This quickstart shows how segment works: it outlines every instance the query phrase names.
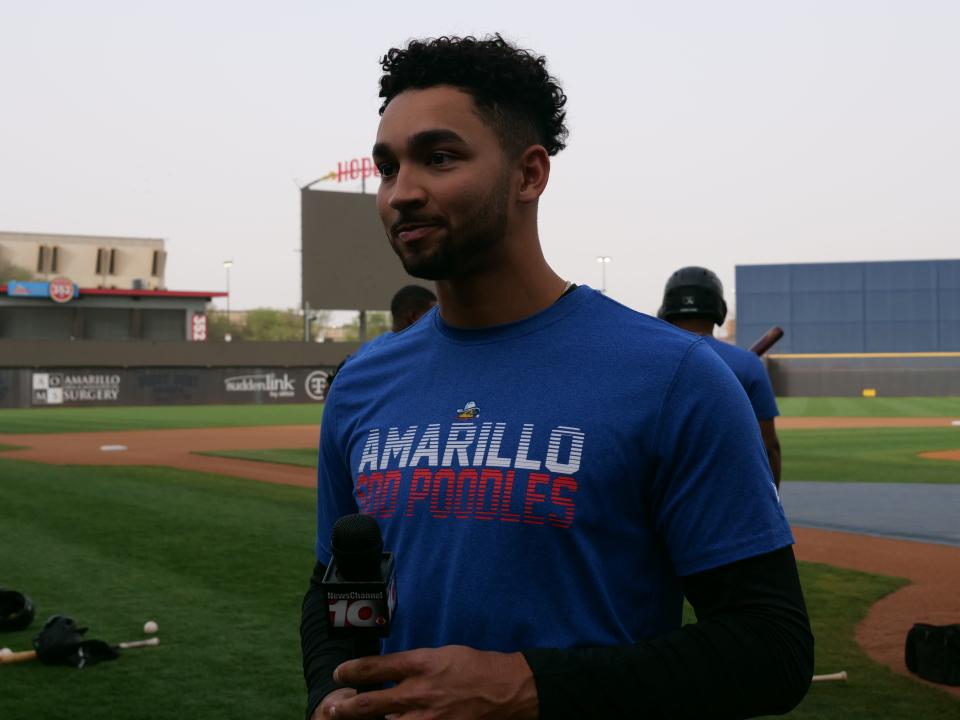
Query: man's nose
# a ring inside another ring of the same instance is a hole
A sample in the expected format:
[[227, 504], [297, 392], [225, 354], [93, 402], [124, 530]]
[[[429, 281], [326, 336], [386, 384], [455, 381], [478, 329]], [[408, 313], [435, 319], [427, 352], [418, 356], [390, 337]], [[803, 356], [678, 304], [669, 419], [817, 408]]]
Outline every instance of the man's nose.
[[423, 185], [421, 176], [417, 173], [415, 168], [408, 167], [399, 170], [390, 190], [391, 190], [388, 202], [392, 208], [397, 209], [426, 204], [427, 194]]

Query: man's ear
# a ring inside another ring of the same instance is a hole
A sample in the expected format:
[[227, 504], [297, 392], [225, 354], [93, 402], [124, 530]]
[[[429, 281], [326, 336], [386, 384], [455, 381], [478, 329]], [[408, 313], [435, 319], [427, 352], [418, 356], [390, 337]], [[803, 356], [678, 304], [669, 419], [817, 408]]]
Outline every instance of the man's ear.
[[518, 167], [520, 174], [520, 182], [517, 193], [517, 201], [521, 203], [535, 202], [544, 191], [548, 182], [550, 173], [550, 156], [542, 145], [532, 145], [523, 151], [518, 161]]

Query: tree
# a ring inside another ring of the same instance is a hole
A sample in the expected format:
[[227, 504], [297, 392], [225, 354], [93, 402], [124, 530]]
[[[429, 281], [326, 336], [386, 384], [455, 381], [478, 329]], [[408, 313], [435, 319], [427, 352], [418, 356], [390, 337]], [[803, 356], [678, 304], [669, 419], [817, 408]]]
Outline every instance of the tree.
[[[234, 317], [228, 318], [226, 313], [208, 307], [207, 313], [208, 321], [208, 338], [212, 341], [224, 341], [227, 333], [231, 335], [231, 341], [299, 342], [304, 340], [304, 322], [302, 313], [296, 310], [283, 310], [268, 308], [259, 308], [242, 313], [231, 313]], [[315, 339], [318, 327], [322, 325], [328, 313], [321, 311], [313, 311], [314, 321], [310, 324], [311, 339]]]
[[[370, 340], [392, 329], [392, 322], [391, 313], [384, 311], [368, 311], [366, 314], [366, 340]], [[355, 342], [359, 340], [359, 315], [355, 319], [348, 323], [344, 326], [345, 332], [344, 339]]]
[[240, 339], [236, 335], [235, 330], [229, 322], [226, 313], [213, 310], [208, 307], [207, 314], [207, 337], [209, 341], [220, 342], [224, 341], [227, 333], [230, 333], [233, 340]]
[[254, 341], [302, 341], [304, 336], [303, 323], [303, 317], [291, 311], [261, 308], [247, 312], [245, 333], [243, 339]]

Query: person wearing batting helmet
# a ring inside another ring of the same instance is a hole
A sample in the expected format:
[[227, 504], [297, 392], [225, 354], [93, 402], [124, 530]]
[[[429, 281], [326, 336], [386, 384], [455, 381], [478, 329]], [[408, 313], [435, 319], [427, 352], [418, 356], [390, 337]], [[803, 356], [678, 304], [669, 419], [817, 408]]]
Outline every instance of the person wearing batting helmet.
[[779, 413], [770, 380], [762, 361], [756, 354], [714, 338], [714, 326], [723, 326], [727, 313], [722, 283], [715, 273], [703, 267], [689, 266], [675, 271], [667, 280], [658, 316], [676, 326], [703, 337], [707, 343], [731, 369], [744, 388], [756, 416], [777, 489], [779, 489], [781, 474], [781, 449], [775, 426], [775, 419]]

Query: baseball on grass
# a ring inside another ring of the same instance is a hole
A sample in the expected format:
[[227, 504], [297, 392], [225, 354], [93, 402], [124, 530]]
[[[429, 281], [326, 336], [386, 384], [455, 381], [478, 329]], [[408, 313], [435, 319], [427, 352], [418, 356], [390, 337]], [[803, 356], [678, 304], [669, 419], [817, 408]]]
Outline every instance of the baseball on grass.
[[9, 648], [7, 647], [3, 647], [5, 648], [0, 648], [0, 656], [5, 656], [12, 655], [13, 651]]
[[158, 632], [158, 625], [156, 621], [150, 620], [144, 624], [143, 630], [145, 634], [153, 634]]

